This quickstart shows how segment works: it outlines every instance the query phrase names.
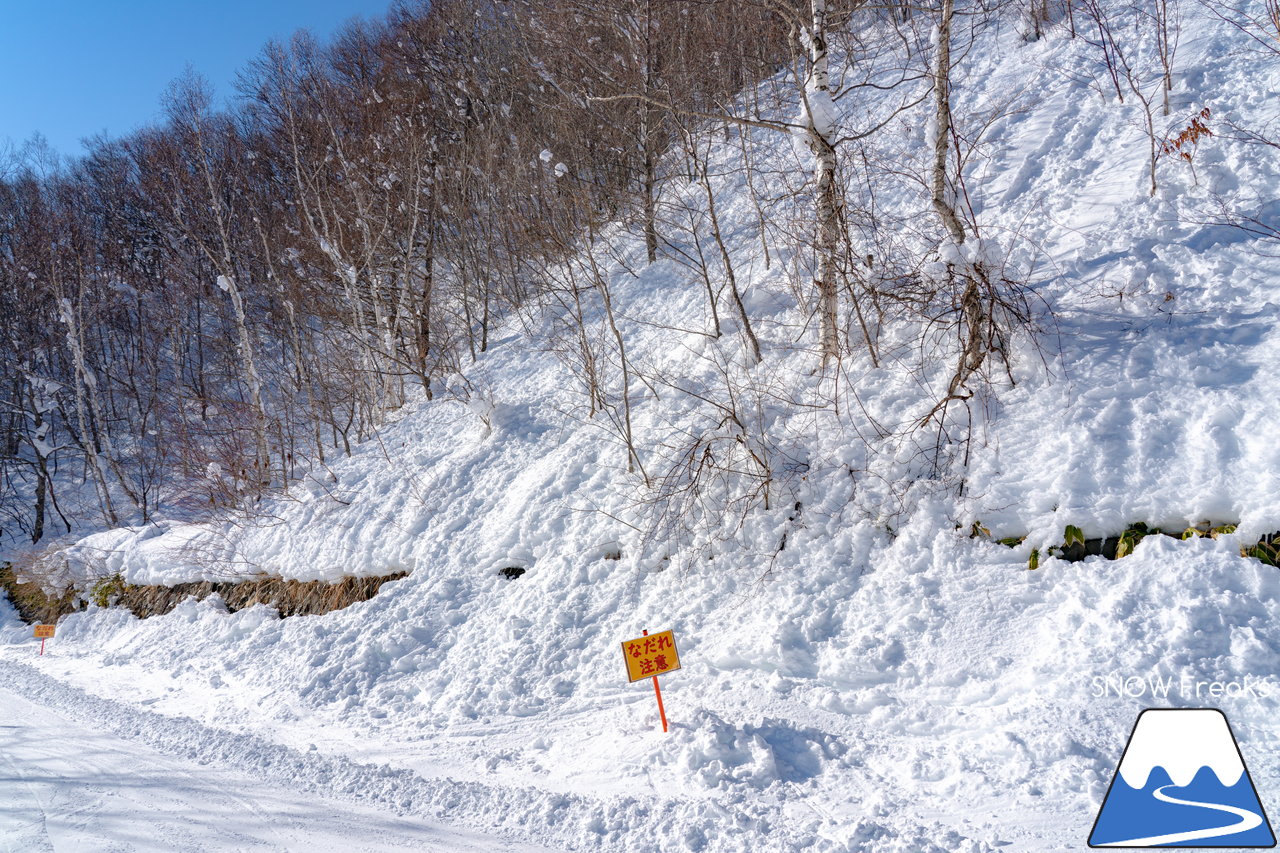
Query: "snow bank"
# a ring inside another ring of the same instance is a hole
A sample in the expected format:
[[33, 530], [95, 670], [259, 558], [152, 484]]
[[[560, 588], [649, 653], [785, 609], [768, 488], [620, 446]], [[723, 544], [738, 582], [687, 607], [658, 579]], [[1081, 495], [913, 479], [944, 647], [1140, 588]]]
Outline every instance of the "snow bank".
[[0, 590], [0, 644], [20, 643], [29, 640], [31, 636], [31, 629], [26, 623], [22, 621], [9, 599], [7, 594], [4, 590]]

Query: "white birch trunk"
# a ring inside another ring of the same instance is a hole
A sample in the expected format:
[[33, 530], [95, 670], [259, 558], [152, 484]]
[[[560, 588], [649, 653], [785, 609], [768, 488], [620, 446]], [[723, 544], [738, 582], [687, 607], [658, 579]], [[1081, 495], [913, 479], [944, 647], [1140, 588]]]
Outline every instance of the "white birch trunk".
[[254, 416], [254, 428], [257, 480], [253, 485], [255, 492], [261, 488], [270, 466], [266, 433], [267, 427], [262, 392], [262, 382], [257, 366], [240, 289], [233, 275], [224, 273], [217, 278], [218, 287], [227, 293], [232, 305], [236, 326], [238, 350]]
[[62, 321], [67, 327], [66, 340], [71, 351], [76, 380], [75, 386], [76, 408], [80, 437], [90, 468], [104, 517], [111, 526], [119, 526], [119, 519], [115, 510], [105, 472], [106, 466], [97, 451], [96, 440], [91, 424], [86, 389], [92, 387], [94, 382], [86, 368], [79, 328], [70, 300], [63, 298], [60, 303]]
[[938, 39], [934, 71], [935, 123], [933, 139], [932, 194], [932, 204], [948, 233], [956, 245], [964, 244], [966, 234], [957, 216], [948, 192], [947, 167], [951, 129], [951, 116], [949, 100], [950, 48], [950, 34], [954, 8], [952, 0], [943, 0], [941, 16], [938, 27]]
[[834, 108], [830, 90], [828, 49], [826, 39], [827, 17], [826, 0], [811, 0], [811, 28], [806, 34], [809, 68], [809, 75], [803, 95], [806, 141], [815, 158], [815, 167], [818, 271], [815, 283], [819, 299], [820, 342], [821, 359], [824, 366], [839, 355], [837, 327], [837, 265], [840, 232], [837, 184], [838, 161], [835, 147]]

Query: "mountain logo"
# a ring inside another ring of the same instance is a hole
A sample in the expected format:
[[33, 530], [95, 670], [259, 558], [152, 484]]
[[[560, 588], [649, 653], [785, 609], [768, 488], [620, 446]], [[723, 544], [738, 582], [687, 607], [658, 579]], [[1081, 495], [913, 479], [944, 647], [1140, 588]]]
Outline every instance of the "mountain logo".
[[1140, 712], [1087, 843], [1094, 848], [1190, 847], [1269, 848], [1276, 846], [1276, 840], [1225, 715], [1217, 709], [1148, 709]]

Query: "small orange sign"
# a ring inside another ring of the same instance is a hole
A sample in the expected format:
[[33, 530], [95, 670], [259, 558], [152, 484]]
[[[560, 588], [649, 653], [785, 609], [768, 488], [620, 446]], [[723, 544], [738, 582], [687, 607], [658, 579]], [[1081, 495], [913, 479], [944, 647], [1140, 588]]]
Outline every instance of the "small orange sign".
[[34, 638], [41, 638], [39, 639], [51, 638], [55, 636], [55, 625], [34, 625]]
[[653, 634], [622, 642], [622, 648], [630, 682], [667, 673], [681, 668], [673, 632], [669, 630], [661, 633]]

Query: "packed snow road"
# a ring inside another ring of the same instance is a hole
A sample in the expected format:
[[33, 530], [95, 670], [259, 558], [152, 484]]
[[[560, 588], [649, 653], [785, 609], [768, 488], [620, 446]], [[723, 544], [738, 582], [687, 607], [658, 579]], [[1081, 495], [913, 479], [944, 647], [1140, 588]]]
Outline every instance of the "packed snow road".
[[[56, 699], [47, 704], [20, 696], [21, 688], [34, 674], [25, 668], [0, 663], [0, 851], [30, 853], [77, 851], [334, 851], [508, 851], [518, 853], [543, 849], [417, 819], [402, 818], [358, 803], [340, 801], [295, 788], [267, 774], [258, 777], [201, 763], [200, 754], [178, 739], [162, 750], [118, 735], [111, 728], [83, 718], [91, 703], [75, 706], [76, 691], [43, 693], [40, 700]], [[71, 699], [70, 708], [61, 707], [58, 698]]]

